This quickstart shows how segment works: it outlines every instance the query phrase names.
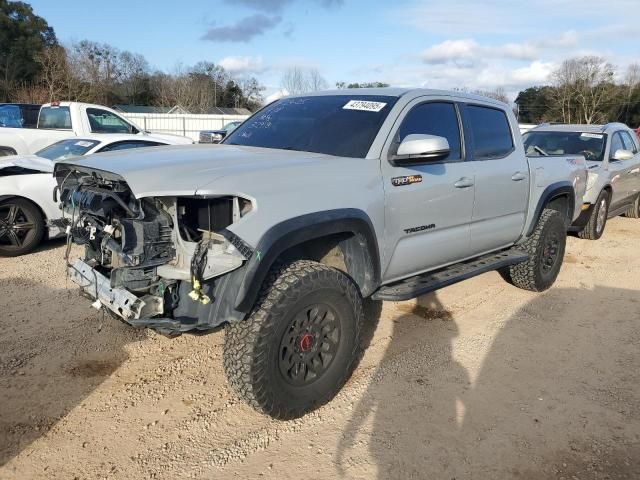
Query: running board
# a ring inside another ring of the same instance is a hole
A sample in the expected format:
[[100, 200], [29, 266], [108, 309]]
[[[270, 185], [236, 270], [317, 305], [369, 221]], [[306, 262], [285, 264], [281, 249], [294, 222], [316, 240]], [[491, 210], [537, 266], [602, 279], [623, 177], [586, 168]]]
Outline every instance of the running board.
[[412, 277], [379, 288], [372, 296], [373, 300], [402, 301], [411, 299], [484, 273], [526, 261], [530, 257], [525, 252], [515, 249], [511, 249], [489, 254], [435, 271]]

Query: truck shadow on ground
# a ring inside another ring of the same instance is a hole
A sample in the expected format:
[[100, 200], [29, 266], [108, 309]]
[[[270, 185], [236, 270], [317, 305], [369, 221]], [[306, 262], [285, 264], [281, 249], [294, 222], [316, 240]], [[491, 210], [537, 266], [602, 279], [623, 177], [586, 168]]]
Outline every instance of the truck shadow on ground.
[[77, 291], [55, 290], [22, 278], [0, 280], [0, 373], [0, 466], [5, 464], [27, 446], [53, 428], [70, 410], [82, 405], [83, 401], [129, 357], [123, 347], [128, 343], [144, 338], [145, 332], [133, 330], [98, 311], [93, 313], [87, 309], [87, 301], [78, 296]]
[[[464, 335], [460, 335], [456, 316], [447, 311], [433, 294], [421, 298], [411, 313], [395, 321], [392, 339], [370, 385], [342, 434], [335, 461], [344, 478], [359, 477], [363, 464], [377, 471], [377, 478], [457, 478], [564, 478], [627, 479], [640, 477], [640, 304], [637, 291], [602, 287], [589, 290], [555, 288], [534, 298], [504, 323], [492, 341], [466, 317]], [[493, 319], [484, 319], [489, 330]], [[369, 452], [360, 451], [364, 444]]]

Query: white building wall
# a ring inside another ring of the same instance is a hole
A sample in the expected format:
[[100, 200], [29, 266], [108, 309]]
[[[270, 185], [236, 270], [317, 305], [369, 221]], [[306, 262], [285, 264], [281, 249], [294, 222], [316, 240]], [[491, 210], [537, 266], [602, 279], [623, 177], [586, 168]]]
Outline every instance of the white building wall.
[[163, 133], [181, 135], [191, 138], [195, 141], [198, 141], [198, 135], [201, 130], [213, 130], [220, 129], [229, 122], [247, 119], [248, 115], [239, 115], [175, 114], [122, 113], [124, 112], [119, 112], [121, 115], [130, 120], [142, 128], [152, 133]]

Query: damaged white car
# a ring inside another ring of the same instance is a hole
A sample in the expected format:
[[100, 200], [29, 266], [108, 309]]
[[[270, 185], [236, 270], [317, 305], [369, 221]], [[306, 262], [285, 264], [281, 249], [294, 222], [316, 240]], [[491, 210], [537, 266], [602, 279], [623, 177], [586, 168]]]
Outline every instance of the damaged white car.
[[58, 202], [53, 199], [53, 190], [57, 185], [52, 175], [55, 162], [100, 152], [115, 151], [135, 148], [159, 146], [172, 144], [170, 140], [150, 136], [140, 137], [131, 135], [109, 134], [96, 135], [62, 140], [42, 149], [34, 155], [22, 155], [8, 156], [0, 158], [0, 256], [16, 256], [28, 253], [38, 246], [44, 238], [54, 238], [65, 233], [57, 221], [62, 215]]

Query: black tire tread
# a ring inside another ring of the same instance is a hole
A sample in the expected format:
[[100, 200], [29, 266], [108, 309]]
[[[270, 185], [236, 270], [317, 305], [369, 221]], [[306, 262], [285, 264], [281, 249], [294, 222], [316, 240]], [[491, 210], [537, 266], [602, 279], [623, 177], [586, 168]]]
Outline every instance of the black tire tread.
[[[224, 369], [230, 385], [244, 401], [259, 411], [278, 419], [287, 419], [296, 418], [328, 401], [334, 397], [350, 376], [359, 356], [360, 340], [364, 316], [361, 297], [352, 280], [340, 271], [317, 262], [301, 260], [290, 263], [278, 265], [269, 272], [252, 313], [243, 321], [232, 323], [225, 328], [224, 361]], [[275, 331], [277, 318], [285, 313], [288, 304], [305, 292], [324, 286], [336, 287], [336, 284], [345, 293], [354, 310], [356, 317], [356, 336], [348, 367], [343, 372], [334, 391], [326, 392], [315, 404], [304, 409], [290, 407], [284, 402], [279, 401], [270, 390], [265, 365], [267, 360], [268, 342], [278, 341], [268, 333]]]
[[[536, 273], [538, 268], [539, 249], [543, 248], [542, 243], [543, 234], [548, 225], [557, 221], [565, 230], [565, 223], [563, 217], [558, 211], [550, 209], [544, 209], [531, 236], [517, 247], [529, 254], [529, 260], [506, 268], [500, 271], [501, 276], [509, 283], [521, 289], [538, 292], [543, 291], [552, 285], [541, 284]], [[551, 280], [551, 284], [555, 281], [555, 277]]]
[[606, 191], [602, 191], [598, 197], [596, 201], [595, 206], [592, 211], [589, 219], [587, 223], [583, 229], [578, 232], [579, 238], [589, 240], [597, 240], [602, 237], [606, 228], [606, 219], [603, 231], [598, 234], [597, 229], [597, 211], [603, 196], [607, 196], [607, 210], [609, 207], [609, 201], [610, 201], [608, 193]]

